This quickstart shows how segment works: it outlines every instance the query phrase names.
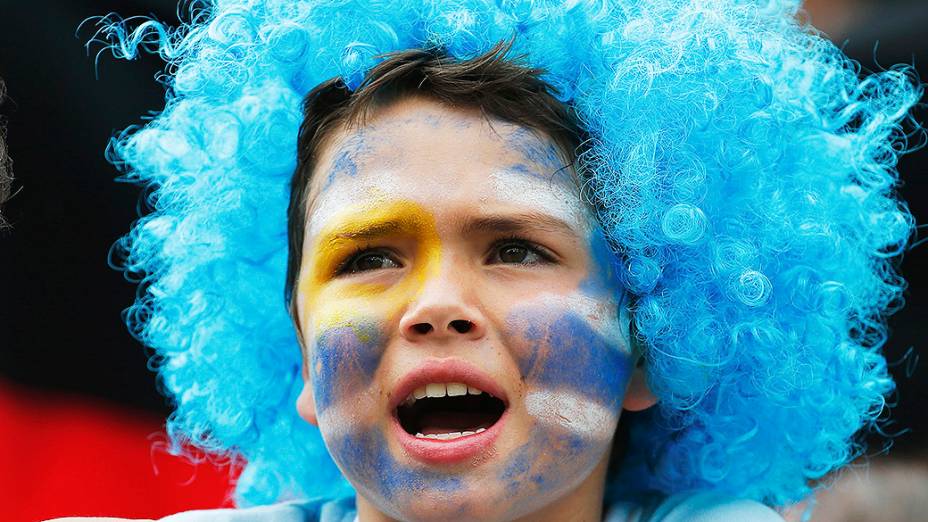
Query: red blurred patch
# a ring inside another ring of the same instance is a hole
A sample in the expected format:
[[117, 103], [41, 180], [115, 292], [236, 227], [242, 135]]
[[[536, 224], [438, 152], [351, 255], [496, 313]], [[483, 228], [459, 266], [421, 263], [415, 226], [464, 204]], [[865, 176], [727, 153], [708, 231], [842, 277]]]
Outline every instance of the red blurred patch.
[[67, 395], [32, 391], [0, 381], [0, 498], [0, 521], [27, 522], [62, 516], [111, 516], [137, 518], [157, 518], [181, 511], [232, 506], [230, 497], [231, 487], [241, 468], [234, 466], [220, 466], [204, 461], [198, 464], [168, 454], [162, 419], [152, 415]]

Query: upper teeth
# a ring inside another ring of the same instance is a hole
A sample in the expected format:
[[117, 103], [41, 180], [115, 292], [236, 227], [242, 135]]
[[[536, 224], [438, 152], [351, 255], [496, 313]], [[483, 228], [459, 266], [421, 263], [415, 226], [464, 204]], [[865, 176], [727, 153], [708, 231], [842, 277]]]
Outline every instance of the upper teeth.
[[479, 395], [484, 392], [480, 389], [460, 383], [430, 383], [426, 385], [415, 389], [405, 400], [408, 405], [418, 400], [427, 397], [461, 396], [469, 394], [474, 395]]
[[453, 432], [449, 433], [429, 434], [416, 433], [414, 437], [421, 438], [425, 438], [441, 440], [448, 440], [481, 433], [487, 430], [486, 428], [479, 428], [474, 431]]

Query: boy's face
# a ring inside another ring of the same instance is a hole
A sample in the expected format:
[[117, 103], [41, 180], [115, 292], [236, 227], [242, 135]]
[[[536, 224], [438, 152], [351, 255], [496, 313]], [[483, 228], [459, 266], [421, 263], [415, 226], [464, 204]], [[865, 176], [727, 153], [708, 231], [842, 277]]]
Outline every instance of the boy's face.
[[521, 127], [497, 121], [491, 127], [478, 112], [452, 109], [423, 98], [406, 98], [381, 110], [364, 128], [338, 132], [324, 148], [315, 169], [296, 299], [303, 346], [305, 387], [297, 406], [303, 417], [319, 426], [331, 455], [360, 495], [359, 508], [369, 505], [387, 516], [403, 519], [506, 519], [530, 514], [585, 487], [601, 488], [609, 451], [633, 365], [621, 285], [599, 226], [578, 196], [575, 184], [552, 144]]

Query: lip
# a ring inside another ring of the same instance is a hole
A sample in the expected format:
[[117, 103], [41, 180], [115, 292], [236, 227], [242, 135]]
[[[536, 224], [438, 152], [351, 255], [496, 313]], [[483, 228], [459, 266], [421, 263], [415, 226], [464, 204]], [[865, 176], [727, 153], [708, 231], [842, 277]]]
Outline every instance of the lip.
[[[392, 420], [392, 430], [406, 453], [412, 457], [427, 464], [453, 464], [471, 458], [490, 449], [501, 432], [509, 413], [509, 402], [504, 390], [484, 372], [478, 368], [464, 361], [455, 359], [428, 360], [401, 378], [389, 402], [389, 414]], [[394, 411], [414, 389], [429, 383], [447, 383], [449, 382], [462, 383], [479, 389], [490, 394], [504, 402], [505, 410], [499, 419], [483, 432], [448, 440], [424, 439], [416, 437], [404, 431]]]

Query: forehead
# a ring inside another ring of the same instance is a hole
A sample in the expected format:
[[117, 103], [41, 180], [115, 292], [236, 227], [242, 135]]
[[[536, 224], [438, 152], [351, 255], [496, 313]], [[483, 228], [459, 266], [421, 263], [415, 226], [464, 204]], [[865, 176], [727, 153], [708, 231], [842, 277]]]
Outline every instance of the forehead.
[[533, 211], [549, 213], [561, 219], [573, 221], [588, 221], [591, 215], [580, 202], [574, 172], [554, 142], [544, 135], [515, 124], [485, 117], [476, 109], [453, 108], [423, 97], [409, 97], [380, 109], [362, 126], [349, 129], [342, 128], [333, 133], [322, 147], [311, 182], [308, 213], [310, 229], [317, 229], [338, 210], [364, 203], [374, 205], [392, 200], [409, 200], [434, 209], [464, 206], [475, 208], [510, 206], [529, 206]]

